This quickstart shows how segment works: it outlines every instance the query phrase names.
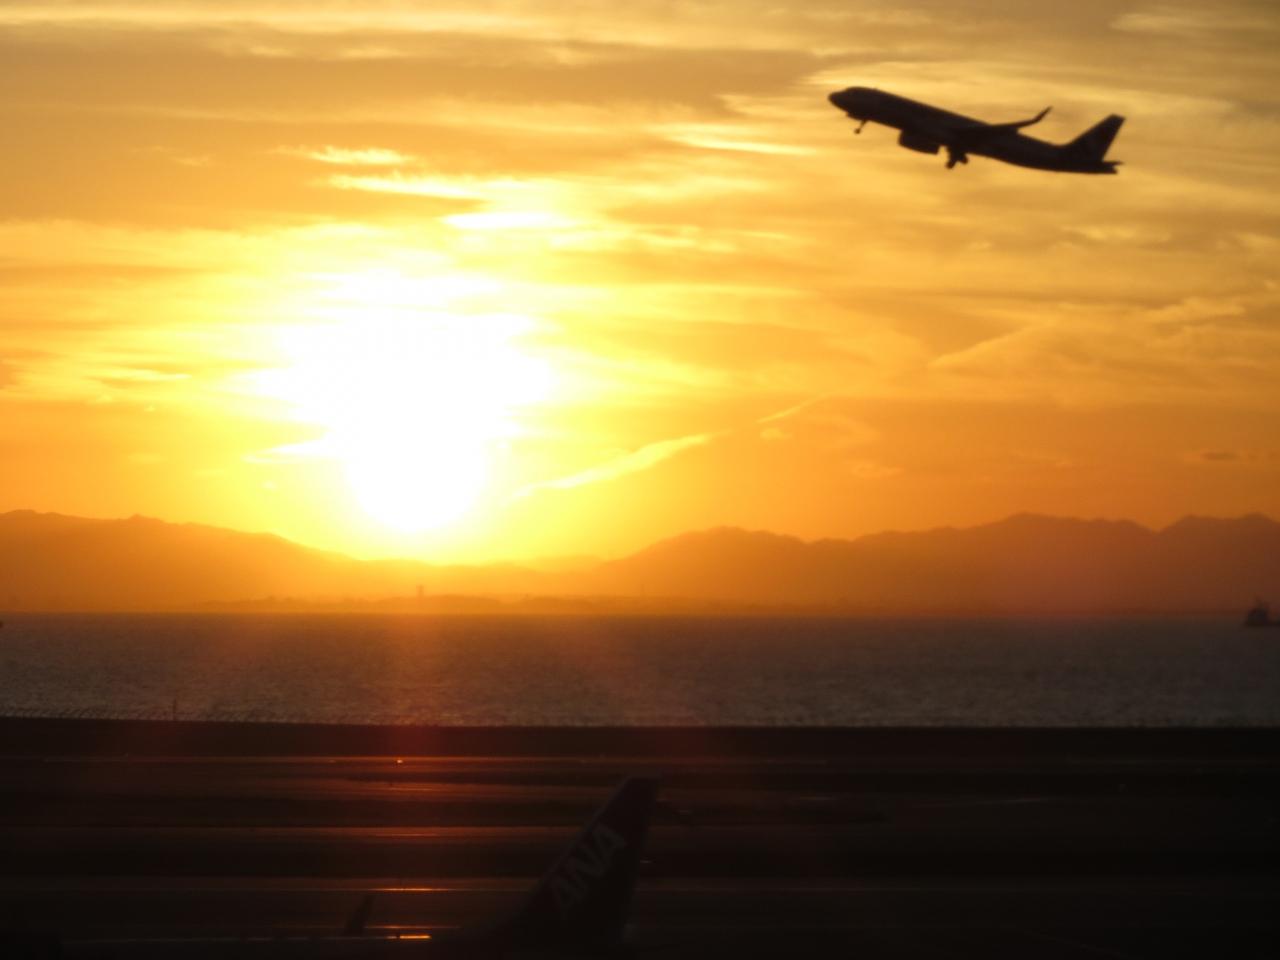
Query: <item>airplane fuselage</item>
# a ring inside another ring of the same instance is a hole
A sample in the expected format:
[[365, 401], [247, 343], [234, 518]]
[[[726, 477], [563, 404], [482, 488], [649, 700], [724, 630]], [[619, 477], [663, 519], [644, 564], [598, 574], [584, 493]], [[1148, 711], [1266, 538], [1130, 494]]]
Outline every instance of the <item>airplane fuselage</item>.
[[1004, 124], [991, 124], [884, 91], [862, 87], [852, 87], [829, 95], [830, 102], [855, 120], [880, 124], [900, 131], [899, 142], [904, 148], [934, 154], [945, 148], [948, 153], [948, 167], [967, 162], [968, 155], [983, 156], [1020, 166], [1049, 171], [1108, 174], [1115, 173], [1116, 162], [1102, 159], [1123, 118], [1112, 116], [1068, 144], [1055, 144], [1023, 134], [1021, 128], [1040, 121], [1047, 110], [1030, 120]]

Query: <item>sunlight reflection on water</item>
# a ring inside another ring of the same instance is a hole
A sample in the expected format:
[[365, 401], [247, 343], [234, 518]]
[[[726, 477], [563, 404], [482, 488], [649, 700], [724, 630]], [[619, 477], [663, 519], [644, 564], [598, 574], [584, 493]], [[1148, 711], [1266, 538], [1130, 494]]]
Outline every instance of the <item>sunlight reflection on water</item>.
[[1280, 637], [1208, 620], [1022, 621], [868, 620], [621, 617], [474, 617], [444, 618], [348, 615], [10, 615], [0, 636], [0, 713], [120, 717], [173, 715], [183, 718], [505, 725], [697, 724], [714, 725], [1032, 725], [1061, 726], [1280, 725]]

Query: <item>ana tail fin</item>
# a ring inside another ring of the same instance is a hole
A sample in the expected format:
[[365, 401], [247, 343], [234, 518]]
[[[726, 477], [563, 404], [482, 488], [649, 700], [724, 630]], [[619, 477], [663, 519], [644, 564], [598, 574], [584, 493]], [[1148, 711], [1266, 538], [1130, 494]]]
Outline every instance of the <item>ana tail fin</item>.
[[506, 925], [505, 932], [513, 944], [526, 949], [545, 949], [554, 947], [605, 948], [618, 944], [622, 937], [658, 784], [657, 779], [634, 777], [624, 781], [532, 891], [519, 913]]
[[1123, 116], [1112, 114], [1084, 132], [1066, 146], [1067, 150], [1080, 160], [1097, 162], [1101, 163], [1125, 119]]
[[369, 893], [362, 899], [348, 919], [343, 929], [342, 936], [347, 937], [364, 937], [366, 924], [373, 905], [373, 894]]

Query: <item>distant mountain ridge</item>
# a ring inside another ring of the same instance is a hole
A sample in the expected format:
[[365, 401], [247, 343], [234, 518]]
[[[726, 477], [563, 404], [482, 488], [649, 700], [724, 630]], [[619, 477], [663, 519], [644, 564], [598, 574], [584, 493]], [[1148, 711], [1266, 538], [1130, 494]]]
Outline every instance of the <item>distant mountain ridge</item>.
[[169, 609], [270, 598], [329, 599], [415, 594], [419, 586], [434, 593], [526, 593], [538, 574], [505, 564], [482, 567], [437, 566], [406, 560], [365, 561], [304, 546], [277, 536], [194, 524], [177, 524], [139, 516], [121, 520], [91, 519], [21, 510], [0, 515], [0, 609], [105, 610]]
[[714, 530], [672, 538], [595, 571], [596, 585], [612, 592], [626, 587], [645, 596], [685, 592], [696, 582], [700, 596], [888, 614], [1094, 614], [1214, 612], [1241, 610], [1259, 596], [1280, 595], [1280, 523], [1257, 514], [1234, 519], [1186, 518], [1157, 533], [1130, 521], [1080, 520], [1020, 514], [995, 523], [965, 529], [945, 528], [912, 533], [886, 532], [851, 540], [823, 540], [807, 543], [793, 538], [731, 530]]
[[[426, 594], [548, 598], [635, 597], [647, 611], [661, 609], [663, 599], [728, 608], [782, 608], [878, 615], [1075, 615], [1216, 613], [1242, 610], [1257, 597], [1280, 597], [1280, 523], [1258, 514], [1231, 519], [1188, 517], [1158, 532], [1129, 521], [1081, 520], [1023, 514], [972, 528], [879, 533], [852, 540], [805, 541], [785, 535], [725, 528], [688, 533], [655, 543], [630, 556], [581, 569], [534, 569], [514, 565], [438, 566], [406, 560], [364, 561], [308, 548], [276, 536], [148, 519], [102, 520], [18, 511], [0, 515], [0, 610], [112, 610], [171, 609], [279, 598], [335, 603]], [[553, 612], [558, 607], [542, 602], [529, 608]]]

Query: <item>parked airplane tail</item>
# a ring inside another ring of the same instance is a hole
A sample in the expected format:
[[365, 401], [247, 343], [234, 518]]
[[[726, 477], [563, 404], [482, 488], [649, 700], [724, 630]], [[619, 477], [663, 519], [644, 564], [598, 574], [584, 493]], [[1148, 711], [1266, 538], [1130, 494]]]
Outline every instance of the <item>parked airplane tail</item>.
[[427, 956], [438, 945], [446, 957], [473, 956], [486, 958], [516, 954], [620, 957], [626, 953], [622, 938], [658, 785], [657, 779], [633, 777], [624, 781], [530, 893], [522, 908], [505, 922], [462, 930], [453, 938], [425, 939], [366, 934], [366, 925], [374, 899], [366, 895], [348, 919], [340, 936], [304, 938], [141, 939], [62, 941], [55, 932], [30, 928], [17, 914], [8, 929], [0, 929], [0, 956], [46, 960], [57, 960], [69, 956], [106, 957], [269, 957], [275, 960], [314, 960], [321, 957]]
[[621, 785], [535, 887], [519, 912], [503, 927], [503, 939], [515, 948], [534, 951], [568, 947], [576, 952], [611, 951], [620, 944], [658, 786], [655, 778], [629, 778]]
[[1079, 160], [1102, 163], [1106, 154], [1125, 119], [1123, 116], [1112, 114], [1084, 132], [1066, 145], [1066, 149]]

